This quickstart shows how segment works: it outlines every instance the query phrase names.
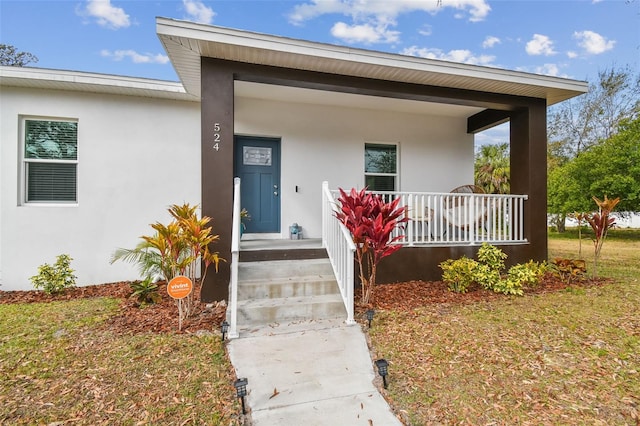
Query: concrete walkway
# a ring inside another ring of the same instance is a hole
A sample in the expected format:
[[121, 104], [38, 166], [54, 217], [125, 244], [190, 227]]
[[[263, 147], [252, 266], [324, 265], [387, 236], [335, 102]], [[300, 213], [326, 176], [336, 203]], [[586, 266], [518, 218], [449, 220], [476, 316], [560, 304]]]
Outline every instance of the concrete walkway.
[[241, 332], [241, 337], [229, 342], [228, 347], [231, 361], [239, 378], [244, 376], [248, 379], [246, 404], [255, 426], [284, 425], [320, 426], [325, 425], [337, 426], [341, 425], [390, 426], [402, 424], [393, 414], [373, 383], [375, 377], [373, 365], [361, 326], [347, 326], [337, 320], [325, 320], [299, 323]]

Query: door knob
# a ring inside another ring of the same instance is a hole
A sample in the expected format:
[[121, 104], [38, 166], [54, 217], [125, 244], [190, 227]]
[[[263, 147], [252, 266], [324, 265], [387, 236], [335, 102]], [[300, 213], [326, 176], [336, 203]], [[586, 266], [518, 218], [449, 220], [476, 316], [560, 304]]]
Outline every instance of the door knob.
[[274, 195], [277, 196], [278, 194], [278, 192], [276, 191], [274, 191]]

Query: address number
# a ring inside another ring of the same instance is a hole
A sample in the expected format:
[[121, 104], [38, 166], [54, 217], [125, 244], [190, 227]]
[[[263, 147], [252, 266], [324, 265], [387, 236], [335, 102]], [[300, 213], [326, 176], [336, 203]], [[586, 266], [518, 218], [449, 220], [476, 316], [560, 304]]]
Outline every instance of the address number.
[[213, 130], [214, 130], [213, 137], [213, 148], [217, 151], [219, 151], [220, 147], [220, 143], [222, 142], [221, 135], [221, 127], [220, 123], [214, 123]]

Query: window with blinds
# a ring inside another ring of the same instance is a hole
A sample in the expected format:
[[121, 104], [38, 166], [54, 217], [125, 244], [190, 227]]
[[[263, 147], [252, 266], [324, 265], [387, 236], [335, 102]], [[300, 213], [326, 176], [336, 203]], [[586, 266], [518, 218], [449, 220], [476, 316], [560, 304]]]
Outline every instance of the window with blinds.
[[24, 152], [23, 156], [24, 166], [24, 198], [26, 203], [39, 203], [43, 202], [60, 203], [77, 202], [77, 122], [71, 121], [63, 121], [24, 119]]
[[377, 144], [366, 143], [365, 146], [365, 184], [369, 190], [376, 191], [395, 191], [397, 188], [397, 145]]

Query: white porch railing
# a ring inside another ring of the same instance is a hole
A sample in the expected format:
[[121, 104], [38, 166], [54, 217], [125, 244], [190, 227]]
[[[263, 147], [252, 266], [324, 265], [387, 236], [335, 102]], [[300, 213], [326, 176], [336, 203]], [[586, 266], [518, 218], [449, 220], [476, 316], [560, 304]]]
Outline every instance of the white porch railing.
[[233, 206], [232, 221], [231, 260], [230, 268], [229, 301], [228, 311], [229, 313], [229, 327], [228, 336], [230, 339], [239, 337], [237, 329], [238, 281], [238, 271], [240, 244], [240, 218], [241, 214], [240, 185], [240, 178], [234, 178]]
[[[401, 198], [400, 205], [404, 207], [406, 216], [409, 220], [405, 225], [405, 229], [395, 229], [393, 236], [403, 235], [397, 243], [407, 246], [464, 245], [476, 245], [486, 242], [493, 244], [520, 244], [528, 242], [524, 235], [523, 217], [524, 205], [527, 195], [516, 195], [455, 193], [389, 192], [375, 192], [383, 197], [387, 202], [397, 198]], [[330, 191], [334, 201], [339, 197], [339, 191]]]
[[328, 182], [323, 182], [322, 187], [322, 239], [323, 247], [326, 249], [338, 283], [341, 294], [347, 313], [346, 324], [355, 324], [354, 315], [354, 255], [356, 248], [349, 232], [344, 225], [335, 218], [334, 213], [337, 209], [335, 199], [328, 186]]

